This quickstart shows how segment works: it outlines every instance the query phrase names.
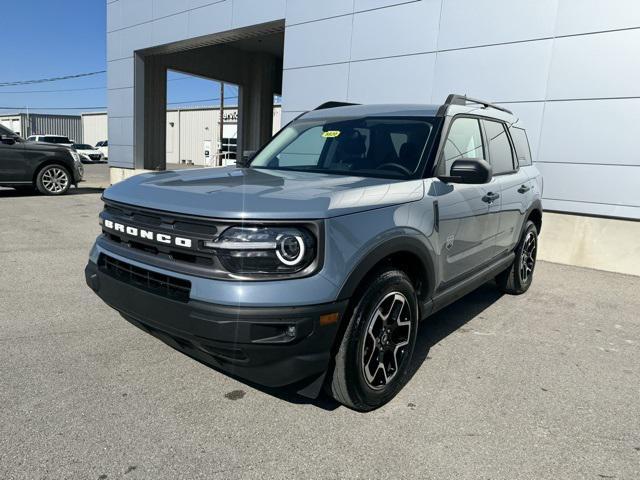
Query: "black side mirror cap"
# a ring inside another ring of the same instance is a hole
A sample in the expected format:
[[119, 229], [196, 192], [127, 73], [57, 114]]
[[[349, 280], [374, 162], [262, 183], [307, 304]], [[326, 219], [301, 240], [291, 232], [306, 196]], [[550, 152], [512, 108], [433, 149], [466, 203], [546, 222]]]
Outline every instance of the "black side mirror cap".
[[492, 167], [486, 160], [480, 159], [460, 159], [455, 161], [451, 167], [450, 176], [440, 176], [437, 178], [446, 183], [480, 184], [484, 184], [490, 182], [492, 178]]

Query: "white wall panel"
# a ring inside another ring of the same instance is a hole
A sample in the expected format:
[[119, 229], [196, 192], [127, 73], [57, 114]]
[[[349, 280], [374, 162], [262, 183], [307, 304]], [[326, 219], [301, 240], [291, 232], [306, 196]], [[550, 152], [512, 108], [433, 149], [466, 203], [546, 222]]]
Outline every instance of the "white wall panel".
[[541, 132], [543, 118], [544, 102], [533, 102], [529, 103], [506, 103], [501, 105], [511, 110], [518, 119], [517, 126], [525, 127], [529, 142], [533, 161], [544, 160], [544, 157], [539, 156], [538, 148]]
[[169, 17], [163, 19], [155, 20], [152, 27], [152, 37], [154, 45], [161, 45], [180, 41], [189, 38], [188, 29], [189, 12], [185, 12], [180, 14]]
[[318, 65], [349, 61], [352, 21], [351, 16], [343, 16], [314, 22], [301, 24], [286, 28], [286, 40], [284, 56], [284, 68]]
[[441, 103], [449, 93], [458, 93], [493, 101], [543, 100], [545, 95], [552, 40], [538, 41], [443, 52], [438, 53], [436, 65], [436, 77], [432, 100]]
[[612, 166], [560, 163], [537, 163], [538, 167], [544, 176], [544, 198], [560, 200], [617, 205], [635, 207], [640, 207], [640, 195], [638, 191], [638, 178], [640, 178], [640, 166]]
[[553, 37], [557, 0], [445, 0], [443, 6], [438, 49], [447, 49], [501, 43]]
[[127, 27], [150, 21], [152, 20], [153, 4], [153, 0], [119, 0], [118, 2], [112, 3], [107, 5], [107, 19], [108, 31]]
[[240, 27], [268, 22], [285, 18], [286, 6], [286, 0], [233, 0], [233, 27]]
[[188, 22], [189, 36], [196, 37], [229, 30], [232, 28], [232, 4], [229, 0], [190, 11], [188, 14], [189, 18]]
[[189, 2], [172, 0], [153, 0], [153, 19], [156, 19], [172, 15], [186, 11], [190, 8]]
[[133, 87], [120, 89], [108, 90], [107, 94], [108, 106], [108, 112], [109, 116], [133, 116], [134, 106], [134, 102]]
[[286, 9], [286, 24], [293, 24], [349, 14], [353, 12], [354, 0], [325, 0], [319, 1], [299, 0], [287, 0]]
[[283, 91], [286, 92], [283, 98], [283, 110], [288, 111], [302, 111], [314, 108], [324, 102], [332, 100], [343, 101], [347, 100], [348, 78], [349, 64], [338, 64], [316, 67], [286, 70], [283, 74]]
[[152, 30], [153, 24], [149, 22], [109, 33], [107, 35], [107, 60], [112, 60], [132, 57], [135, 51], [148, 48], [154, 45], [152, 35]]
[[360, 103], [430, 103], [436, 54], [430, 54], [416, 55], [365, 61], [352, 63], [349, 81], [349, 101]]
[[356, 14], [353, 18], [353, 34], [351, 60], [378, 58], [392, 56], [431, 52], [435, 51], [437, 46], [439, 16], [441, 0], [423, 0], [388, 8], [378, 9]]
[[379, 8], [387, 7], [400, 4], [417, 2], [423, 0], [355, 0], [354, 7], [356, 12], [374, 9]]
[[113, 167], [117, 167], [132, 168], [134, 164], [133, 157], [133, 146], [112, 145], [110, 140], [109, 147], [109, 165]]
[[640, 34], [640, 30], [629, 30], [624, 31], [559, 38], [554, 41], [553, 56], [549, 78], [548, 99], [570, 99], [627, 96], [640, 96]]
[[134, 83], [134, 79], [133, 58], [126, 58], [124, 59], [116, 60], [108, 62], [107, 87], [109, 89], [113, 89], [127, 87], [133, 87]]
[[109, 139], [110, 145], [127, 145], [131, 146], [134, 145], [133, 136], [134, 129], [133, 126], [133, 117], [110, 117], [108, 120], [108, 137], [105, 135], [101, 140]]
[[[549, 102], [546, 106], [541, 146], [541, 158], [546, 162], [572, 162], [583, 163], [640, 165], [640, 98], [630, 100], [603, 100], [560, 102]], [[638, 197], [640, 197], [640, 177], [638, 180]]]
[[636, 0], [559, 0], [556, 34], [563, 35], [601, 31], [636, 27], [640, 27], [640, 2]]

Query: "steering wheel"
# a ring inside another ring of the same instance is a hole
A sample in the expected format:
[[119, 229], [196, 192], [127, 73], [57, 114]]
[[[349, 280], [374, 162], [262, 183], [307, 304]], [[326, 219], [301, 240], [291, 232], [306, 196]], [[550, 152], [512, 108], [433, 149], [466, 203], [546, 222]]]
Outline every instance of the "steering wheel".
[[412, 175], [413, 172], [411, 171], [407, 168], [400, 164], [393, 162], [387, 162], [389, 163], [384, 163], [376, 167], [376, 171], [378, 169], [383, 169], [383, 167], [390, 167], [395, 168], [399, 170], [408, 175]]

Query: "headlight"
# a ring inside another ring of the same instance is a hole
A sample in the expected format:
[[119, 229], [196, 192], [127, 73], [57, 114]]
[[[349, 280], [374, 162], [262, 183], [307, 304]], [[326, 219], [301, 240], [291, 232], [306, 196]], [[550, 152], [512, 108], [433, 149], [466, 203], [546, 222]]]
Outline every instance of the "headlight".
[[314, 236], [304, 228], [290, 227], [259, 227], [232, 227], [224, 231], [220, 237], [214, 242], [205, 242], [204, 247], [215, 249], [218, 257], [223, 266], [229, 271], [236, 274], [259, 273], [271, 274], [278, 273], [294, 273], [302, 271], [312, 263], [316, 256], [316, 242]]
[[80, 163], [80, 156], [76, 151], [70, 150], [71, 154], [73, 158], [76, 163]]

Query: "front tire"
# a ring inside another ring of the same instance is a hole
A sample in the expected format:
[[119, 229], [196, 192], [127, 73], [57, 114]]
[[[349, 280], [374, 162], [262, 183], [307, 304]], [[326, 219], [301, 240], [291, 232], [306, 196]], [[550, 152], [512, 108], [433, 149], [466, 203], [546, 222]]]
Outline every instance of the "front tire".
[[536, 262], [538, 242], [538, 232], [534, 222], [528, 221], [522, 237], [515, 251], [515, 257], [514, 261], [510, 267], [496, 277], [496, 282], [499, 288], [504, 292], [510, 294], [517, 295], [525, 293], [531, 285]]
[[358, 411], [369, 411], [384, 405], [394, 397], [407, 382], [409, 369], [417, 335], [418, 317], [418, 307], [415, 289], [407, 275], [401, 271], [389, 268], [376, 274], [371, 282], [357, 299], [351, 318], [345, 318], [348, 324], [334, 360], [334, 366], [329, 372], [327, 389], [331, 396], [344, 405]]
[[63, 195], [69, 190], [71, 183], [71, 176], [66, 167], [58, 164], [54, 164], [46, 166], [39, 171], [36, 180], [36, 186], [39, 192], [46, 195]]

